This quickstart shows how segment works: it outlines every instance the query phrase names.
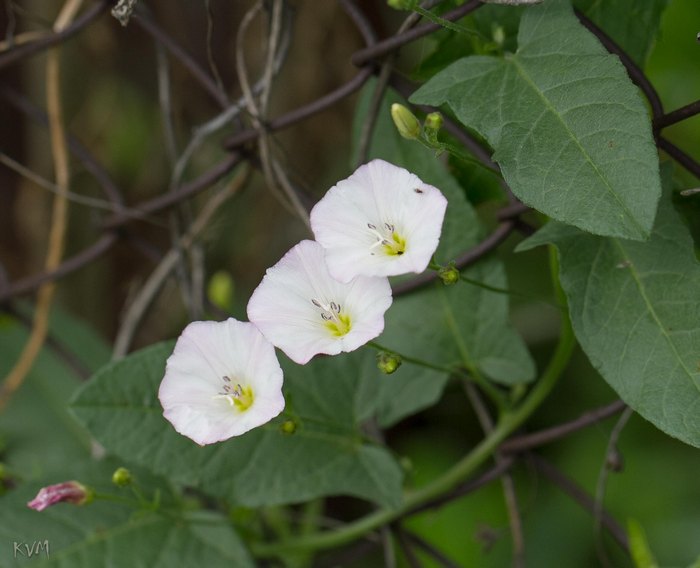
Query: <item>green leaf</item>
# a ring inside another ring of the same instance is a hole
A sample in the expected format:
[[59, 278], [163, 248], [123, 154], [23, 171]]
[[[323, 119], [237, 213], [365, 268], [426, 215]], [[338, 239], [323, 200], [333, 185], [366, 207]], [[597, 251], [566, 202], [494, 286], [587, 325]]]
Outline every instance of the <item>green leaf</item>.
[[449, 66], [417, 91], [410, 99], [415, 103], [437, 105], [447, 103], [459, 120], [484, 136], [495, 149], [494, 156], [514, 193], [524, 202], [556, 219], [596, 234], [642, 240], [648, 237], [652, 227], [660, 191], [657, 154], [646, 109], [640, 95], [617, 58], [607, 54], [596, 38], [579, 24], [566, 0], [549, 0], [525, 11], [521, 21], [518, 53], [501, 58], [478, 56], [467, 57]]
[[[412, 73], [412, 78], [417, 81], [425, 81], [450, 64], [466, 55], [485, 54], [504, 49], [512, 50], [516, 49], [516, 38], [519, 21], [523, 12], [523, 7], [484, 4], [477, 10], [461, 20], [462, 25], [475, 30], [479, 35], [464, 34], [443, 28], [431, 34], [425, 41], [433, 47], [432, 51], [423, 59]], [[446, 9], [452, 9], [457, 6], [452, 3], [443, 3]], [[503, 39], [503, 45], [496, 43], [496, 35], [501, 35]], [[491, 40], [485, 44], [484, 39]], [[437, 13], [438, 9], [431, 10]]]
[[658, 565], [648, 544], [644, 530], [640, 523], [634, 519], [629, 519], [627, 525], [627, 531], [629, 540], [630, 552], [636, 568], [658, 568]]
[[657, 37], [661, 21], [662, 14], [669, 0], [646, 0], [642, 3], [638, 0], [575, 0], [574, 5], [600, 27], [642, 68]]
[[[534, 364], [521, 339], [508, 324], [508, 305], [507, 296], [462, 282], [448, 287], [439, 284], [399, 299], [387, 314], [385, 331], [380, 341], [388, 347], [443, 366], [465, 365], [477, 367], [481, 372], [496, 382], [508, 385], [531, 381], [535, 374]], [[491, 259], [481, 262], [468, 271], [469, 277], [496, 287], [504, 287], [506, 280], [501, 262]]]
[[[465, 356], [480, 370], [494, 380], [506, 384], [525, 382], [534, 379], [534, 365], [521, 339], [510, 326], [508, 320], [508, 296], [461, 282], [446, 289], [442, 284], [396, 299], [385, 317], [386, 325], [380, 343], [401, 353], [439, 365], [463, 364]], [[405, 102], [391, 90], [382, 101], [368, 155], [373, 158], [381, 158], [406, 168], [441, 190], [449, 200], [440, 243], [435, 256], [442, 263], [452, 260], [479, 242], [484, 232], [476, 213], [464, 196], [464, 192], [433, 152], [417, 143], [400, 138], [390, 118], [389, 107], [395, 102]], [[433, 403], [446, 380], [439, 381], [439, 373], [412, 368], [410, 376], [403, 371], [410, 366], [406, 364], [385, 384], [403, 385], [404, 396], [397, 396], [391, 402], [393, 409], [385, 409], [389, 416], [403, 415]], [[471, 279], [500, 288], [507, 286], [502, 263], [492, 257], [463, 272]], [[355, 120], [355, 133], [359, 132], [373, 88], [371, 84], [363, 93]], [[401, 408], [412, 401], [414, 405]]]
[[663, 431], [693, 446], [700, 447], [700, 355], [698, 351], [700, 339], [700, 266], [695, 258], [691, 239], [672, 207], [670, 195], [663, 198], [652, 237], [645, 243], [591, 236], [561, 224], [550, 223], [518, 248], [524, 250], [546, 243], [554, 243], [559, 251], [561, 284], [567, 296], [573, 327], [579, 342], [593, 364], [627, 404]]
[[[80, 507], [67, 504], [56, 505], [40, 513], [29, 509], [25, 503], [32, 496], [23, 490], [0, 500], [0, 536], [5, 544], [3, 566], [22, 567], [32, 560], [31, 565], [55, 568], [92, 568], [96, 566], [122, 566], [150, 568], [168, 568], [198, 566], [219, 566], [254, 567], [253, 562], [232, 527], [220, 515], [208, 514], [198, 523], [170, 519], [153, 513], [134, 516], [129, 508], [105, 502], [97, 502]], [[18, 551], [15, 558], [14, 543], [18, 543]], [[45, 545], [48, 541], [48, 554]]]
[[427, 369], [404, 362], [401, 368], [393, 374], [389, 376], [382, 377], [377, 398], [376, 415], [379, 427], [388, 428], [404, 418], [433, 405], [439, 401], [449, 378], [448, 374]]
[[[75, 421], [66, 408], [67, 401], [79, 383], [72, 369], [51, 348], [43, 347], [40, 352], [21, 388], [14, 393], [6, 409], [0, 413], [0, 439], [5, 447], [1, 459], [25, 479], [40, 478], [47, 472], [69, 461], [86, 457], [90, 451], [89, 436]], [[0, 376], [4, 377], [18, 359], [29, 335], [25, 326], [14, 321], [9, 321], [0, 327]], [[73, 335], [79, 324], [64, 316], [65, 329], [61, 339], [69, 341], [85, 332]]]
[[103, 368], [80, 391], [72, 402], [72, 410], [108, 451], [179, 483], [198, 488], [207, 493], [248, 506], [294, 503], [332, 494], [354, 495], [393, 507], [401, 500], [401, 469], [386, 450], [366, 443], [360, 433], [360, 423], [375, 411], [378, 374], [372, 353], [357, 353], [317, 359], [303, 367], [284, 360], [286, 411], [298, 423], [294, 435], [283, 434], [279, 427], [282, 417], [244, 435], [213, 446], [201, 447], [177, 433], [163, 417], [157, 393], [173, 343], [154, 345]]

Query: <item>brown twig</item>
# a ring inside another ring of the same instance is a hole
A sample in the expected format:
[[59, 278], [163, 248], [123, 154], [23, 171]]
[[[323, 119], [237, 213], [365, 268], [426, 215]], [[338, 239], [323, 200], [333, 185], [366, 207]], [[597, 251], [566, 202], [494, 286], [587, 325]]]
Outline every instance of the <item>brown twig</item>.
[[[535, 454], [530, 454], [529, 456], [539, 472], [552, 482], [586, 510], [593, 515], [595, 508], [595, 500], [584, 490], [572, 480], [563, 474], [556, 468], [543, 458]], [[629, 554], [629, 544], [625, 531], [607, 511], [603, 510], [601, 513], [601, 523], [624, 551]]]
[[648, 100], [650, 104], [654, 118], [662, 116], [664, 114], [662, 102], [656, 90], [640, 68], [622, 48], [600, 28], [579, 10], [575, 8], [575, 13], [582, 25], [595, 35], [604, 47], [611, 53], [618, 56], [626, 70], [630, 78], [642, 91]]
[[[522, 524], [513, 479], [507, 470], [502, 476], [501, 480], [509, 521], [513, 546], [513, 568], [524, 568], [524, 540]], [[482, 429], [487, 436], [493, 431], [494, 425], [488, 410], [475, 386], [464, 378], [462, 385], [474, 409]], [[493, 455], [497, 466], [508, 462], [501, 449], [497, 449]]]
[[596, 548], [601, 564], [607, 567], [611, 566], [610, 561], [605, 551], [605, 547], [602, 537], [602, 528], [605, 492], [609, 471], [618, 471], [620, 466], [617, 462], [618, 450], [618, 442], [622, 431], [633, 413], [632, 409], [626, 407], [615, 425], [612, 431], [607, 445], [604, 459], [599, 472], [595, 495], [594, 518], [594, 523], [596, 538]]
[[62, 43], [79, 32], [96, 19], [102, 12], [106, 11], [110, 4], [110, 0], [98, 0], [94, 5], [78, 18], [70, 25], [58, 30], [54, 28], [54, 33], [48, 33], [35, 41], [23, 44], [9, 50], [0, 53], [0, 69], [1, 69], [11, 64], [46, 50], [55, 45]]
[[[55, 353], [57, 357], [63, 361], [67, 367], [71, 369], [76, 376], [82, 379], [87, 379], [92, 373], [75, 354], [66, 347], [57, 336], [57, 334], [52, 334], [49, 329], [45, 342], [48, 347]], [[32, 318], [28, 316], [12, 304], [5, 305], [1, 309], [11, 316], [15, 318], [30, 330], [32, 326]]]
[[670, 112], [654, 118], [653, 123], [654, 130], [658, 132], [659, 130], [692, 117], [700, 113], [700, 100], [696, 100], [696, 101]]
[[[359, 67], [365, 66], [368, 62], [385, 56], [402, 46], [442, 28], [439, 24], [432, 23], [428, 23], [409, 30], [367, 47], [353, 54], [351, 60], [353, 64]], [[479, 0], [471, 0], [463, 5], [440, 16], [443, 20], [453, 21], [457, 20], [467, 15], [483, 5]]]
[[[44, 268], [51, 270], [59, 266], [64, 249], [68, 211], [69, 161], [62, 111], [60, 87], [60, 62], [58, 48], [52, 48], [48, 53], [46, 67], [46, 94], [51, 146], [57, 187], [61, 191], [54, 196], [47, 255]], [[55, 291], [55, 282], [47, 282], [39, 289], [33, 321], [30, 335], [16, 363], [4, 380], [0, 389], [0, 411], [6, 406], [12, 396], [20, 387], [30, 371], [40, 351], [48, 332], [49, 314]], [[54, 31], [59, 33], [70, 25], [83, 0], [66, 0], [54, 24]]]
[[[510, 234], [514, 230], [515, 225], [513, 221], [507, 220], [500, 223], [489, 236], [474, 247], [466, 251], [455, 260], [455, 266], [459, 269], [465, 268], [473, 264], [485, 256], [503, 242]], [[414, 278], [391, 285], [394, 297], [402, 295], [419, 289], [437, 280], [438, 276], [436, 272], [425, 272]]]
[[693, 174], [696, 178], [700, 179], [700, 163], [692, 158], [674, 144], [667, 139], [661, 136], [660, 135], [657, 139], [658, 146], [667, 153], [689, 172]]
[[604, 407], [591, 411], [586, 412], [576, 419], [545, 430], [515, 437], [505, 441], [500, 447], [502, 451], [510, 453], [522, 452], [563, 438], [577, 431], [603, 420], [620, 412], [626, 408], [625, 403], [619, 400]]
[[460, 485], [448, 492], [408, 511], [401, 518], [412, 516], [428, 510], [438, 508], [463, 496], [467, 495], [488, 484], [498, 479], [507, 471], [512, 467], [516, 460], [512, 457], [506, 456], [502, 463], [498, 464], [480, 475]]
[[0, 305], [12, 298], [32, 292], [45, 283], [54, 281], [64, 277], [84, 267], [99, 258], [116, 243], [117, 237], [115, 233], [110, 232], [103, 235], [96, 242], [64, 261], [54, 269], [49, 269], [37, 274], [17, 280], [0, 290]]
[[422, 568], [422, 564], [413, 550], [413, 543], [408, 538], [402, 527], [398, 524], [393, 525], [395, 529], [394, 531], [405, 558], [411, 568]]
[[[357, 156], [355, 166], [358, 167], [367, 161], [372, 135], [386, 88], [390, 81], [393, 73], [392, 70], [397, 54], [396, 52], [391, 52], [382, 64], [375, 83], [374, 89], [367, 113], [364, 120], [359, 137]], [[404, 21], [399, 28], [397, 33], [400, 34], [414, 26], [420, 21], [421, 16], [416, 13], [411, 13]], [[423, 8], [427, 9], [435, 2], [423, 2]]]
[[[264, 124], [265, 131], [269, 133], [286, 128], [320, 112], [333, 105], [361, 88], [372, 74], [372, 70], [368, 68], [360, 71], [349, 81], [340, 87], [312, 102], [287, 113]], [[377, 39], [368, 21], [351, 0], [339, 0], [342, 7], [355, 24], [367, 45], [373, 45]], [[236, 149], [246, 143], [256, 139], [260, 135], [260, 130], [253, 128], [236, 134], [225, 141], [224, 147], [230, 150]]]
[[241, 154], [234, 153], [222, 160], [216, 165], [194, 180], [181, 186], [177, 190], [161, 195], [130, 209], [136, 213], [126, 214], [121, 213], [111, 216], [102, 223], [103, 230], [111, 230], [124, 225], [131, 221], [144, 218], [152, 214], [166, 210], [177, 205], [183, 201], [210, 187], [233, 170], [242, 160]]
[[184, 66], [221, 108], [226, 108], [228, 105], [228, 99], [225, 93], [221, 90], [216, 82], [195, 60], [188, 52], [177, 43], [161, 28], [147, 16], [138, 13], [133, 16], [132, 21], [162, 45], [180, 64]]
[[425, 540], [414, 533], [403, 528], [403, 533], [410, 543], [414, 544], [418, 548], [422, 550], [445, 568], [460, 568], [459, 565], [451, 560], [437, 548], [429, 543]]
[[125, 356], [129, 349], [135, 333], [143, 317], [163, 284], [178, 263], [182, 251], [190, 247], [194, 242], [207, 227], [211, 219], [221, 205], [240, 190], [248, 180], [250, 169], [246, 164], [241, 172], [226, 187], [216, 194], [207, 202], [189, 228], [163, 257], [136, 297], [130, 304], [116, 337], [113, 353], [113, 359], [119, 359]]
[[[99, 164], [89, 151], [79, 140], [69, 133], [66, 133], [69, 150], [79, 159], [85, 168], [97, 180], [106, 196], [114, 206], [116, 210], [120, 209], [124, 202], [121, 191], [103, 166]], [[0, 91], [0, 96], [18, 110], [36, 122], [44, 126], [48, 126], [48, 118], [45, 112], [35, 105], [26, 97], [6, 86], [1, 86]]]

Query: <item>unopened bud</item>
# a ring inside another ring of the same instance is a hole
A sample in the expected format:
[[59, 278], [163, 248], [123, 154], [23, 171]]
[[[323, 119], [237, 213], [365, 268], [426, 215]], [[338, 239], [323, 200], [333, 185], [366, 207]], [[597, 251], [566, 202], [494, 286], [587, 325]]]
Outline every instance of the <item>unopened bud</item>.
[[90, 503], [94, 497], [94, 491], [87, 487], [76, 481], [69, 481], [62, 483], [45, 487], [40, 490], [35, 498], [27, 504], [30, 508], [41, 511], [52, 505], [63, 502], [79, 505]]
[[495, 26], [492, 33], [494, 42], [499, 46], [502, 46], [505, 40], [505, 29], [501, 26]]
[[445, 285], [451, 285], [457, 283], [460, 279], [460, 272], [456, 267], [454, 262], [450, 262], [448, 265], [441, 267], [438, 271], [438, 275]]
[[425, 128], [431, 130], [435, 131], [439, 131], [442, 127], [444, 122], [442, 115], [438, 112], [432, 112], [427, 115], [425, 119]]
[[402, 364], [402, 360], [400, 356], [396, 354], [384, 351], [377, 354], [377, 366], [383, 373], [387, 374], [391, 374], [395, 372]]
[[222, 269], [213, 274], [209, 281], [207, 289], [207, 296], [212, 303], [224, 311], [230, 311], [233, 305], [235, 285], [233, 280], [230, 274]]
[[419, 121], [415, 115], [406, 107], [395, 102], [391, 107], [391, 115], [395, 125], [400, 135], [405, 138], [414, 140], [419, 138], [421, 133], [421, 126]]
[[286, 420], [281, 424], [280, 429], [282, 433], [290, 435], [295, 433], [297, 427], [296, 423], [292, 420]]
[[426, 116], [424, 123], [424, 131], [427, 141], [434, 146], [438, 146], [438, 133], [442, 126], [444, 121], [442, 115], [438, 112], [432, 112]]
[[114, 472], [112, 476], [112, 480], [113, 484], [119, 487], [124, 487], [129, 485], [133, 482], [133, 478], [130, 471], [124, 467], [120, 467]]

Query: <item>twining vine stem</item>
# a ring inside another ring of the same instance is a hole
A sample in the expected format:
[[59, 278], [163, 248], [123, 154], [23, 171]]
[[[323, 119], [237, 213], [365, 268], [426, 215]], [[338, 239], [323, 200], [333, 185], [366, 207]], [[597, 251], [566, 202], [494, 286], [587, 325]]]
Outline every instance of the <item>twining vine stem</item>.
[[[187, 201], [223, 179], [242, 163], [259, 164], [260, 160], [248, 143], [305, 120], [335, 105], [361, 88], [378, 70], [377, 62], [386, 61], [403, 46], [441, 28], [433, 22], [406, 28], [379, 41], [365, 14], [353, 0], [339, 0], [339, 4], [357, 28], [364, 45], [348, 58], [359, 69], [349, 81], [316, 100], [275, 117], [261, 116], [256, 127], [235, 129], [221, 146], [227, 154], [216, 164], [189, 181], [180, 183], [170, 191], [134, 205], [125, 205], [122, 192], [106, 170], [69, 131], [64, 134], [64, 148], [54, 150], [56, 156], [68, 149], [98, 181], [113, 211], [99, 225], [99, 235], [91, 245], [61, 262], [47, 262], [44, 271], [9, 282], [0, 279], [0, 306], [32, 292], [100, 259], [119, 241], [141, 250], [148, 250], [148, 243], [141, 243], [128, 229], [132, 223], [148, 220]], [[618, 401], [566, 423], [538, 432], [510, 437], [539, 406], [549, 393], [566, 366], [575, 343], [568, 318], [564, 315], [559, 341], [550, 363], [527, 397], [514, 409], [503, 412], [489, 434], [468, 454], [432, 483], [406, 496], [401, 506], [394, 510], [382, 509], [342, 527], [322, 533], [309, 532], [298, 538], [275, 543], [255, 543], [252, 550], [260, 556], [275, 556], [287, 550], [328, 548], [349, 542], [381, 527], [463, 495], [505, 474], [519, 458], [534, 459], [527, 452], [537, 446], [559, 440], [584, 427], [625, 410], [624, 402]], [[699, 179], [700, 163], [661, 134], [664, 128], [700, 114], [700, 100], [666, 114], [656, 89], [637, 64], [602, 30], [578, 11], [580, 22], [597, 36], [606, 49], [620, 58], [630, 77], [648, 99], [652, 110], [652, 124], [658, 147]], [[173, 60], [184, 68], [222, 112], [239, 111], [220, 82], [142, 8], [132, 21], [134, 26], [157, 41]], [[0, 69], [19, 63], [54, 46], [64, 43], [95, 22], [114, 3], [109, 0], [98, 0], [92, 2], [73, 22], [19, 41], [0, 44]], [[512, 199], [495, 216], [496, 224], [490, 233], [477, 245], [463, 252], [456, 260], [457, 268], [465, 268], [487, 256], [515, 231], [522, 227], [519, 217], [530, 209]], [[26, 96], [2, 86], [0, 93], [3, 99], [55, 135], [57, 130], [55, 107], [47, 113], [33, 105]], [[459, 125], [447, 119], [444, 127], [488, 168], [498, 171], [487, 150]], [[539, 459], [538, 469], [593, 511], [595, 504], [546, 463]], [[437, 276], [433, 271], [393, 286], [395, 296], [411, 293], [434, 281]], [[472, 0], [440, 16], [444, 20], [455, 21], [476, 10], [483, 4], [477, 0]], [[391, 64], [385, 64], [385, 79], [407, 97], [414, 87], [391, 72]], [[467, 479], [497, 450], [504, 458], [493, 468], [475, 479]], [[396, 524], [402, 542], [430, 551], [430, 546]], [[628, 546], [624, 533], [605, 513], [601, 520], [622, 546]], [[425, 363], [404, 355], [406, 362], [417, 364]], [[59, 179], [56, 185], [60, 188], [66, 185]]]

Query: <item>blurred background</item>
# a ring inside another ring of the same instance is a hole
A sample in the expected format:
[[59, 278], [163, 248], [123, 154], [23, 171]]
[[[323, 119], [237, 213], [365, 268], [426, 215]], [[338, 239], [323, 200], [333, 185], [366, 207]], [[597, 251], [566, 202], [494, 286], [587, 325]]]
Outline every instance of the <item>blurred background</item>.
[[[136, 19], [123, 28], [107, 11], [61, 47], [61, 91], [65, 125], [111, 176], [129, 206], [169, 192], [174, 160], [181, 155], [196, 129], [220, 112], [220, 108], [178, 60], [165, 55]], [[49, 181], [54, 176], [47, 128], [18, 109], [12, 98], [46, 109], [45, 52], [0, 68], [0, 215], [0, 291], [9, 283], [44, 270], [53, 195], [7, 163], [16, 162]], [[641, 523], [662, 566], [687, 566], [700, 555], [700, 460], [697, 451], [669, 438], [635, 415], [623, 430], [619, 444], [623, 468], [609, 476], [604, 505], [624, 525], [630, 517]], [[129, 222], [122, 239], [98, 260], [59, 280], [52, 315], [72, 320], [51, 339], [108, 355], [129, 305], [173, 240], [172, 223], [167, 213]], [[249, 296], [266, 269], [307, 232], [304, 224], [280, 203], [256, 169], [250, 183], [216, 214], [201, 238], [203, 286], [210, 300], [241, 319]], [[287, 3], [293, 23], [288, 55], [272, 87], [268, 116], [275, 117], [317, 98], [349, 80], [357, 73], [349, 57], [364, 45], [360, 33], [335, 1], [298, 0]], [[604, 565], [599, 548], [604, 547], [611, 566], [630, 566], [611, 541], [597, 536], [592, 517], [529, 467], [514, 471], [524, 522], [527, 566], [586, 567]], [[232, 102], [242, 95], [236, 71], [237, 29], [254, 2], [218, 0], [141, 0], [139, 8], [220, 82]], [[406, 525], [449, 556], [458, 566], [509, 566], [511, 546], [501, 487], [495, 482], [461, 500], [411, 519]], [[271, 142], [292, 184], [312, 201], [350, 172], [351, 128], [357, 93], [275, 135]], [[397, 425], [386, 436], [398, 455], [410, 457], [409, 483], [418, 486], [450, 466], [482, 437], [458, 384], [450, 385], [441, 404]], [[668, 111], [700, 99], [700, 4], [695, 0], [670, 0], [661, 20], [659, 36], [644, 67]], [[615, 394], [595, 372], [582, 353], [577, 353], [564, 379], [529, 425], [531, 429], [548, 427], [615, 400]], [[541, 454], [594, 494], [615, 417], [542, 449]], [[192, 318], [175, 278], [168, 279], [134, 336], [133, 349], [176, 336]], [[546, 361], [558, 333], [558, 315], [544, 303], [512, 297], [512, 318], [540, 364]], [[510, 254], [520, 238], [512, 237], [499, 250], [510, 275], [510, 287], [531, 297], [551, 295], [545, 251]], [[4, 0], [0, 6], [0, 31], [6, 42], [29, 31], [44, 32], [52, 27], [62, 2]], [[110, 210], [71, 201], [65, 257], [74, 255], [97, 240]], [[222, 144], [238, 123], [209, 136], [193, 154], [181, 175], [184, 182], [195, 179], [225, 157]], [[263, 18], [255, 19], [243, 40], [245, 61], [253, 78], [263, 69], [267, 32]], [[394, 33], [405, 17], [377, 0], [357, 1], [380, 39]], [[669, 140], [700, 160], [700, 116], [664, 130]], [[103, 190], [82, 162], [71, 156], [70, 192], [105, 202]], [[428, 37], [404, 48], [396, 64], [402, 73], [412, 78], [417, 64], [434, 50], [434, 41]], [[26, 331], [0, 335], [0, 369], [6, 374], [18, 356]], [[0, 315], [0, 326], [14, 326], [18, 315], [29, 318], [33, 294], [25, 294], [1, 306], [13, 316]], [[696, 236], [700, 235], [700, 195], [686, 199], [680, 206]], [[700, 181], [676, 166], [673, 176], [679, 188], [697, 187]], [[354, 504], [338, 498], [328, 505], [329, 511], [352, 516]], [[371, 555], [341, 565], [382, 566], [381, 555]], [[191, 211], [197, 212], [212, 194], [210, 189], [190, 200]], [[169, 102], [165, 105], [158, 81], [169, 81]], [[32, 422], [31, 405], [15, 415]], [[10, 418], [0, 415], [0, 436]], [[423, 566], [440, 566], [422, 554]], [[0, 444], [1, 460], [12, 461]]]

